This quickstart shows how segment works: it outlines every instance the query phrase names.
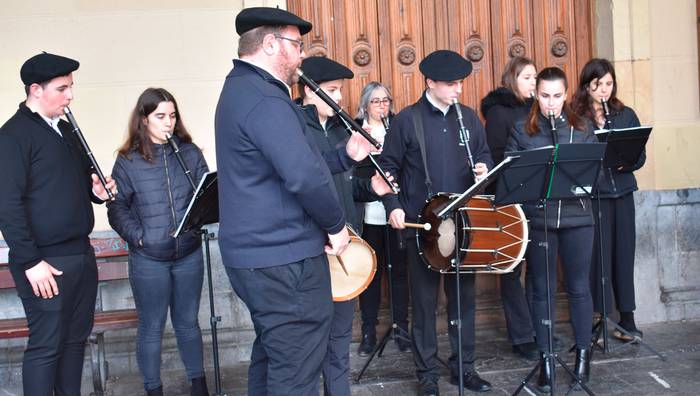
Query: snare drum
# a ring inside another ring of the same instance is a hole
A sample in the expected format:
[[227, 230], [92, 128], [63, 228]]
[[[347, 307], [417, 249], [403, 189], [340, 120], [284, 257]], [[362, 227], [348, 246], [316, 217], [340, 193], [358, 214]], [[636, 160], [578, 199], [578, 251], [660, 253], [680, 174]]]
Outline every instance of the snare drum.
[[[437, 213], [449, 204], [456, 195], [440, 193], [428, 200], [419, 217], [419, 223], [431, 223], [430, 231], [418, 230], [416, 234], [419, 254], [429, 268], [444, 273], [451, 273], [455, 271], [453, 263], [455, 256], [455, 236], [459, 242], [459, 253], [460, 271], [470, 272], [497, 273], [511, 272], [523, 260], [528, 242], [528, 232], [527, 221], [519, 203], [500, 206], [494, 205], [492, 196], [476, 196], [465, 202], [458, 209], [456, 224], [454, 214], [444, 220], [438, 217]], [[455, 226], [459, 229], [455, 234]]]

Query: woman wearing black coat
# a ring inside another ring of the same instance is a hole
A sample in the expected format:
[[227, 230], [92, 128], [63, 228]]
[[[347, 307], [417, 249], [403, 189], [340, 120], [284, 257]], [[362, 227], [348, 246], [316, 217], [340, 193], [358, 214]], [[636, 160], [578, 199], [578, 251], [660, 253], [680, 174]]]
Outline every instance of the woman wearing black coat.
[[[591, 259], [589, 253], [593, 244], [593, 220], [590, 199], [586, 198], [554, 201], [547, 201], [546, 212], [536, 203], [524, 203], [523, 207], [530, 226], [530, 241], [526, 254], [528, 269], [527, 274], [531, 279], [533, 287], [533, 319], [540, 356], [540, 374], [538, 380], [539, 390], [544, 393], [550, 393], [554, 369], [554, 359], [545, 359], [548, 348], [548, 329], [544, 322], [547, 317], [547, 289], [555, 293], [557, 284], [557, 254], [561, 258], [575, 339], [576, 355], [574, 373], [584, 384], [589, 379], [591, 352], [589, 348], [592, 322], [592, 304], [589, 281]], [[596, 142], [597, 140], [588, 124], [574, 113], [566, 102], [568, 84], [564, 72], [555, 66], [542, 70], [537, 77], [535, 101], [528, 116], [514, 125], [506, 147], [506, 151], [521, 151], [559, 144]], [[553, 134], [547, 116], [552, 111], [555, 117], [555, 130]], [[546, 281], [547, 262], [549, 263], [550, 283]], [[555, 321], [554, 304], [552, 304], [551, 321]], [[545, 239], [545, 226], [548, 232]]]
[[[501, 81], [501, 86], [487, 95], [481, 102], [481, 111], [486, 121], [485, 126], [487, 141], [494, 163], [498, 164], [503, 160], [506, 143], [511, 130], [516, 121], [526, 118], [532, 105], [536, 81], [536, 69], [533, 61], [523, 57], [514, 57], [506, 64]], [[534, 340], [534, 331], [528, 302], [520, 280], [524, 263], [511, 272], [500, 276], [500, 290], [509, 338], [512, 345], [512, 350], [520, 356], [529, 360], [534, 360], [538, 359], [537, 345]], [[488, 193], [494, 193], [493, 189], [489, 189]]]
[[179, 349], [191, 387], [191, 395], [209, 395], [204, 375], [202, 337], [198, 322], [198, 315], [203, 278], [203, 261], [200, 238], [191, 231], [176, 238], [171, 237], [183, 217], [194, 192], [165, 135], [170, 133], [179, 146], [180, 153], [196, 184], [207, 170], [207, 165], [199, 148], [193, 144], [191, 137], [183, 125], [174, 97], [163, 88], [148, 88], [140, 96], [130, 118], [127, 140], [121, 148], [112, 173], [119, 186], [119, 193], [108, 209], [109, 224], [129, 245], [129, 276], [139, 320], [136, 344], [137, 361], [144, 380], [144, 387], [148, 395], [163, 395], [160, 373], [162, 334], [169, 309]]
[[[637, 190], [637, 183], [633, 172], [641, 168], [644, 164], [646, 157], [644, 151], [635, 165], [630, 167], [602, 168], [597, 191], [600, 198], [600, 218], [602, 233], [602, 252], [604, 273], [610, 287], [606, 288], [606, 312], [610, 312], [612, 305], [612, 292], [615, 297], [616, 307], [620, 314], [619, 326], [626, 330], [627, 334], [616, 329], [612, 335], [627, 342], [635, 337], [642, 338], [642, 332], [637, 329], [634, 318], [635, 302], [634, 267], [636, 237], [635, 228], [635, 210], [633, 192]], [[617, 85], [614, 67], [608, 60], [598, 58], [589, 60], [581, 72], [578, 89], [574, 97], [574, 110], [599, 128], [620, 129], [640, 126], [639, 120], [633, 110], [622, 103], [616, 96]], [[593, 248], [593, 262], [591, 270], [591, 286], [595, 310], [601, 313], [602, 305], [600, 232], [596, 226], [596, 237]], [[609, 110], [607, 121], [601, 100], [605, 100]], [[598, 200], [593, 200], [594, 213], [598, 212]]]

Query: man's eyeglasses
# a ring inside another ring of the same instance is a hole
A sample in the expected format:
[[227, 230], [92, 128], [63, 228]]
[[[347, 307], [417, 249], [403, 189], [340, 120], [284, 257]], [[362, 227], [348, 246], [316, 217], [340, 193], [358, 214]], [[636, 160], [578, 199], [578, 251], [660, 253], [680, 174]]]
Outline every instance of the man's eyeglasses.
[[369, 102], [374, 105], [376, 105], [374, 106], [382, 104], [385, 105], [389, 105], [392, 103], [392, 99], [387, 97], [383, 98], [375, 98], [370, 100]]
[[302, 40], [298, 40], [282, 36], [283, 35], [278, 34], [274, 34], [274, 37], [277, 39], [286, 40], [295, 43], [299, 48], [299, 49], [301, 53], [304, 49], [304, 43]]

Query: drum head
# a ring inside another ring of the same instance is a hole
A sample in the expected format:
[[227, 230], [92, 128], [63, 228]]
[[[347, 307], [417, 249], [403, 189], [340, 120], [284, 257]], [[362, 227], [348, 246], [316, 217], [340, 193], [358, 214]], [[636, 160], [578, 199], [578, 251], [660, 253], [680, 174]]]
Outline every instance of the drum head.
[[329, 263], [332, 288], [333, 301], [337, 302], [346, 301], [356, 297], [368, 287], [372, 280], [376, 271], [376, 256], [374, 250], [363, 240], [355, 236], [351, 236], [351, 242], [341, 256], [341, 258], [345, 266], [346, 273], [340, 263], [337, 256], [331, 255], [327, 255]]

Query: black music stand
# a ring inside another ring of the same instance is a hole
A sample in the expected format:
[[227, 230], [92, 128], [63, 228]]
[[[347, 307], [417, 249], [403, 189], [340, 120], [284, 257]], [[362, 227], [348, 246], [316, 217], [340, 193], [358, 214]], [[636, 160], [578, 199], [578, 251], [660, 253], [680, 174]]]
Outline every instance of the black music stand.
[[[604, 263], [602, 242], [603, 237], [600, 208], [600, 195], [595, 193], [598, 208], [596, 219], [598, 227], [600, 284], [601, 290], [601, 315], [597, 323], [593, 327], [592, 334], [592, 349], [599, 347], [603, 353], [612, 352], [635, 343], [639, 344], [666, 362], [667, 358], [639, 338], [635, 337], [617, 323], [610, 319], [607, 309], [607, 292], [609, 285]], [[603, 166], [607, 168], [627, 167], [631, 168], [637, 163], [644, 150], [652, 129], [649, 125], [634, 128], [603, 130], [596, 131], [596, 135], [600, 141], [608, 142], [603, 161]], [[626, 335], [631, 339], [615, 347], [611, 347], [609, 343], [609, 335], [607, 323], [622, 333]], [[602, 336], [602, 349], [599, 344]]]
[[175, 237], [191, 231], [201, 235], [204, 241], [205, 249], [205, 262], [207, 270], [208, 289], [210, 308], [210, 319], [215, 377], [215, 392], [212, 396], [226, 396], [221, 391], [221, 380], [218, 349], [217, 323], [221, 321], [221, 317], [215, 314], [210, 252], [210, 240], [216, 235], [201, 227], [219, 222], [217, 171], [206, 173], [202, 178], [190, 202], [184, 217], [173, 236]]
[[[547, 317], [542, 322], [547, 328], [547, 350], [545, 354], [546, 365], [553, 368], [549, 392], [554, 396], [556, 380], [556, 363], [558, 362], [574, 382], [567, 394], [578, 385], [590, 395], [595, 395], [573, 372], [553, 350], [553, 324], [551, 316], [552, 299], [550, 287], [550, 271], [548, 238], [546, 222], [547, 216], [547, 201], [555, 199], [578, 199], [584, 196], [589, 197], [597, 181], [605, 148], [604, 143], [585, 143], [583, 144], [565, 144], [506, 154], [519, 157], [517, 162], [504, 172], [498, 181], [495, 199], [495, 204], [506, 204], [524, 202], [536, 202], [543, 207], [545, 222], [544, 232], [546, 240], [540, 244], [546, 249], [545, 259]], [[539, 361], [522, 381], [513, 394], [517, 395], [525, 388], [532, 393], [529, 381], [539, 371]]]

